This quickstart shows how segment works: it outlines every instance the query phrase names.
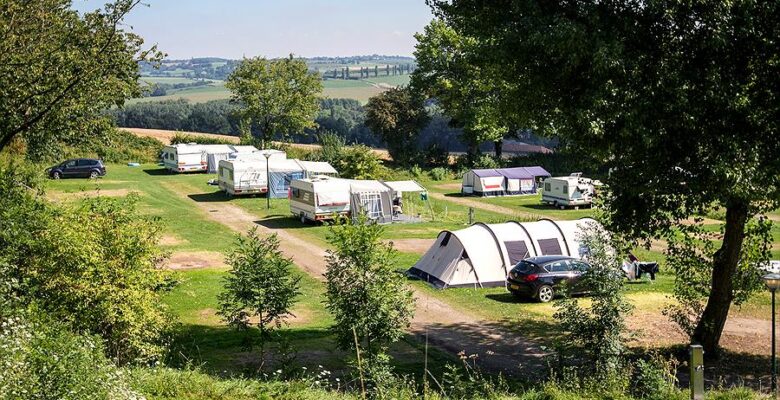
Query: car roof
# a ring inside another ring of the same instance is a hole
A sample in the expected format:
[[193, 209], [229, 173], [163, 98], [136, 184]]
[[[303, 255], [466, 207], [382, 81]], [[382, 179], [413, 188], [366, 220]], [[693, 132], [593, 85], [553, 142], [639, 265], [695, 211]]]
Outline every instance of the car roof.
[[563, 260], [573, 260], [577, 258], [563, 255], [547, 255], [545, 256], [541, 256], [531, 257], [524, 260], [540, 266], [545, 265], [549, 263], [558, 261]]

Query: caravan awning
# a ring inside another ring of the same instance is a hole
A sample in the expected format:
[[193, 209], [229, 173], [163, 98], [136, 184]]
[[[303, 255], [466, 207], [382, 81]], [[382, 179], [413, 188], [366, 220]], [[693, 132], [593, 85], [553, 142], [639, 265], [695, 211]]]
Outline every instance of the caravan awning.
[[312, 174], [336, 174], [339, 172], [330, 164], [326, 162], [306, 161], [299, 161], [304, 170]]
[[387, 181], [383, 182], [386, 186], [390, 187], [393, 191], [398, 192], [426, 192], [427, 190], [416, 182], [412, 180], [407, 180], [405, 181]]
[[362, 192], [389, 192], [391, 189], [387, 186], [381, 182], [376, 180], [350, 180], [350, 188], [351, 192], [355, 193]]

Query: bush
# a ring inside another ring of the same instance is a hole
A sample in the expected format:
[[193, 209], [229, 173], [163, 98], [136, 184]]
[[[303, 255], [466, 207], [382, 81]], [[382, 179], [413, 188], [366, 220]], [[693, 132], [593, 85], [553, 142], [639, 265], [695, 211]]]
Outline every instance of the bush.
[[671, 398], [676, 391], [676, 380], [674, 364], [666, 360], [655, 354], [648, 360], [639, 359], [633, 365], [632, 383], [631, 392], [636, 398], [654, 400], [665, 400]]
[[33, 190], [37, 182], [25, 175], [24, 169], [13, 166], [0, 168], [0, 255], [10, 267], [9, 275], [20, 284], [21, 304], [34, 304], [53, 319], [64, 322], [78, 331], [99, 335], [109, 356], [119, 362], [149, 362], [160, 358], [165, 353], [167, 333], [173, 324], [158, 296], [169, 286], [168, 273], [158, 267], [165, 256], [157, 245], [161, 227], [156, 219], [141, 216], [134, 207], [138, 198], [132, 195], [125, 199], [93, 198], [74, 205], [54, 205], [47, 202]]
[[445, 168], [439, 167], [431, 169], [429, 173], [429, 174], [434, 181], [440, 181], [449, 179], [451, 176], [451, 174], [449, 170]]
[[210, 144], [235, 144], [225, 139], [226, 138], [211, 137], [203, 135], [197, 135], [189, 134], [177, 131], [171, 139], [171, 144], [187, 143]]
[[224, 291], [219, 294], [220, 309], [218, 313], [229, 325], [240, 331], [248, 332], [252, 325], [256, 324], [259, 329], [260, 361], [264, 362], [265, 343], [269, 340], [272, 332], [280, 327], [290, 315], [295, 299], [300, 293], [299, 286], [300, 277], [291, 274], [292, 261], [284, 257], [279, 250], [279, 240], [275, 234], [263, 239], [259, 238], [256, 226], [245, 236], [238, 236], [236, 243], [236, 248], [227, 255], [227, 263], [232, 267], [225, 279]]
[[21, 318], [4, 319], [0, 333], [0, 399], [72, 399], [76, 400], [101, 399], [138, 399], [143, 398], [131, 390], [123, 373], [104, 356], [100, 340], [72, 333], [66, 328], [55, 322], [36, 323], [28, 322]]
[[339, 172], [342, 177], [353, 179], [376, 179], [380, 176], [381, 167], [380, 160], [370, 147], [362, 145], [351, 146], [345, 147], [340, 156], [340, 159], [333, 165]]
[[449, 152], [445, 148], [439, 144], [435, 142], [433, 142], [426, 147], [423, 152], [427, 166], [432, 167], [447, 167], [450, 163]]

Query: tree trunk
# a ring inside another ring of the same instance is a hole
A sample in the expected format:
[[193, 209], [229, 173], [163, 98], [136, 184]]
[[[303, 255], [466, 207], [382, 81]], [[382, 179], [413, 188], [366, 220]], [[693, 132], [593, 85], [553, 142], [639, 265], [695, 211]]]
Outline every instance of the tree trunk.
[[503, 139], [499, 139], [499, 140], [494, 141], [494, 145], [495, 155], [496, 159], [500, 160], [502, 157]]
[[711, 291], [704, 311], [692, 337], [692, 342], [701, 344], [705, 352], [716, 356], [719, 343], [733, 298], [733, 279], [736, 272], [745, 234], [744, 230], [748, 217], [748, 202], [742, 199], [730, 199], [727, 204], [726, 223], [722, 246], [716, 252], [714, 256], [711, 284]]

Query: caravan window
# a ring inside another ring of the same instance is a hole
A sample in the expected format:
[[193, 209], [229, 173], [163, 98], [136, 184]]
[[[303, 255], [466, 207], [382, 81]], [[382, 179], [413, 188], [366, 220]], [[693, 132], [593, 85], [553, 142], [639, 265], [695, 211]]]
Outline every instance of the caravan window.
[[551, 190], [551, 184], [549, 183], [545, 183], [544, 186], [544, 191], [550, 192]]
[[450, 232], [446, 232], [445, 235], [445, 236], [440, 244], [440, 247], [443, 247], [447, 245], [449, 241], [452, 234]]
[[291, 188], [291, 192], [293, 197], [296, 198], [300, 198], [300, 189], [296, 188]]
[[562, 255], [561, 248], [558, 239], [540, 239], [538, 241], [540, 249], [542, 255]]

